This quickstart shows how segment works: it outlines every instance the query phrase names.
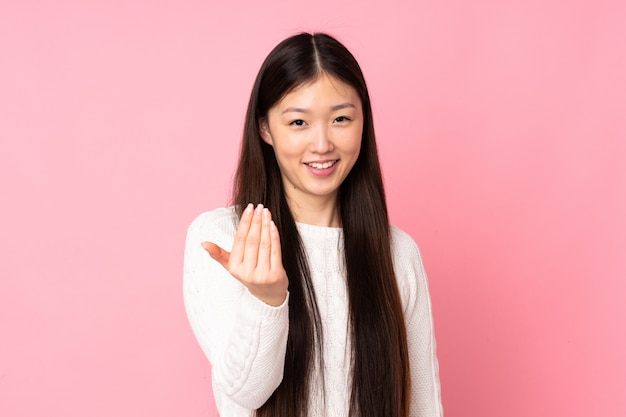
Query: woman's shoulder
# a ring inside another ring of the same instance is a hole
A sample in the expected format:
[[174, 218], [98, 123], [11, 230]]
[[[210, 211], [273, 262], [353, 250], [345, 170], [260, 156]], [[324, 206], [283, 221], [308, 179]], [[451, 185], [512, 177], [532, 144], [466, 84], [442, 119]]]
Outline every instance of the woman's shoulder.
[[235, 233], [238, 222], [238, 217], [234, 206], [219, 208], [204, 212], [197, 216], [191, 223], [187, 231], [188, 240], [191, 240], [200, 242], [208, 240], [220, 245], [229, 246]]
[[419, 248], [414, 239], [406, 232], [395, 226], [391, 226], [391, 245], [394, 268], [404, 306], [414, 305], [419, 289], [427, 287], [426, 277]]
[[189, 227], [189, 231], [205, 230], [212, 229], [221, 225], [227, 226], [236, 224], [238, 218], [234, 206], [229, 206], [231, 207], [218, 208], [208, 211], [206, 211], [197, 216], [191, 223]]
[[419, 248], [417, 244], [410, 234], [409, 234], [395, 225], [391, 225], [390, 228], [391, 242], [392, 252], [395, 257], [407, 257], [414, 260], [416, 257], [421, 260]]

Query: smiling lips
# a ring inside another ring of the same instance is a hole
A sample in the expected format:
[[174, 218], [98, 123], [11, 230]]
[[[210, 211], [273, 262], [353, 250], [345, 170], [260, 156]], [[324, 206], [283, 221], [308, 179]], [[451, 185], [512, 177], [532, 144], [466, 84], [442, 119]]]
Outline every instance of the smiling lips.
[[304, 163], [309, 169], [312, 173], [316, 175], [323, 176], [330, 175], [334, 170], [335, 165], [340, 160], [330, 160], [332, 161], [318, 162], [312, 162]]
[[321, 169], [326, 169], [334, 165], [339, 160], [331, 160], [333, 161], [320, 162], [316, 162], [304, 163], [307, 165], [316, 169], [323, 170]]

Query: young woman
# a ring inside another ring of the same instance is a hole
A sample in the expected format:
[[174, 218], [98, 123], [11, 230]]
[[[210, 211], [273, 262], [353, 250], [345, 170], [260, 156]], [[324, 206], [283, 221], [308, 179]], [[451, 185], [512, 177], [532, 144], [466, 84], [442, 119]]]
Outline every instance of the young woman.
[[357, 61], [343, 45], [328, 35], [303, 33], [284, 40], [267, 57], [258, 74], [250, 98], [234, 186], [233, 206], [201, 214], [189, 227], [185, 255], [184, 286], [185, 305], [192, 328], [212, 367], [212, 380], [216, 404], [221, 416], [346, 416], [373, 417], [442, 416], [438, 370], [429, 295], [419, 251], [412, 239], [398, 228], [389, 225], [381, 172], [377, 154], [370, 101], [364, 79]]

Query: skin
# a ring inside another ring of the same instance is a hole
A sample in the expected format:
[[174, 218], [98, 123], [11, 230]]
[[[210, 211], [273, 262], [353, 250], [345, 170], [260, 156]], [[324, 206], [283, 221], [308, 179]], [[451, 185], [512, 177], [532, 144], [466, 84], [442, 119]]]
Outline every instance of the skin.
[[249, 203], [242, 216], [235, 235], [232, 249], [230, 253], [212, 242], [203, 242], [202, 245], [212, 258], [219, 262], [230, 274], [248, 288], [251, 294], [268, 304], [272, 306], [280, 306], [285, 300], [287, 294], [288, 280], [282, 264], [281, 248], [279, 235], [268, 209], [259, 204], [256, 209]]
[[[362, 106], [358, 95], [352, 87], [331, 76], [322, 74], [319, 78], [296, 88], [270, 109], [266, 118], [258, 120], [262, 139], [273, 147], [281, 172], [287, 200], [296, 221], [314, 225], [341, 227], [337, 206], [339, 187], [355, 164], [360, 150], [363, 126]], [[282, 305], [287, 297], [288, 279], [282, 264], [280, 238], [268, 209], [259, 204], [255, 209], [250, 203], [242, 216], [235, 235], [233, 247], [230, 253], [211, 242], [202, 242], [203, 248], [235, 278], [248, 288], [251, 294], [268, 304], [274, 306]]]
[[[278, 164], [280, 168], [286, 197], [296, 221], [315, 225], [340, 227], [340, 221], [337, 209], [337, 198], [340, 186], [347, 176], [357, 160], [360, 150], [363, 127], [362, 106], [358, 95], [352, 87], [331, 76], [323, 74], [317, 79], [295, 89], [269, 110], [267, 118], [260, 120], [260, 133], [264, 141], [273, 146]], [[334, 163], [332, 167], [320, 170], [312, 169], [311, 164]]]

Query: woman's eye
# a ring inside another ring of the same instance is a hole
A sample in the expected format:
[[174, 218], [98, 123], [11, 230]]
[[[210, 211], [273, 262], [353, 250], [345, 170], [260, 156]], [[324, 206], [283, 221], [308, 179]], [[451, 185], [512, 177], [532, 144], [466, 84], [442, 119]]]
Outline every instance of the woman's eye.
[[304, 126], [305, 122], [303, 120], [299, 119], [295, 120], [294, 119], [291, 123], [290, 121], [290, 125], [299, 126]]
[[335, 122], [339, 123], [346, 122], [350, 120], [351, 119], [346, 116], [340, 116], [335, 119]]

